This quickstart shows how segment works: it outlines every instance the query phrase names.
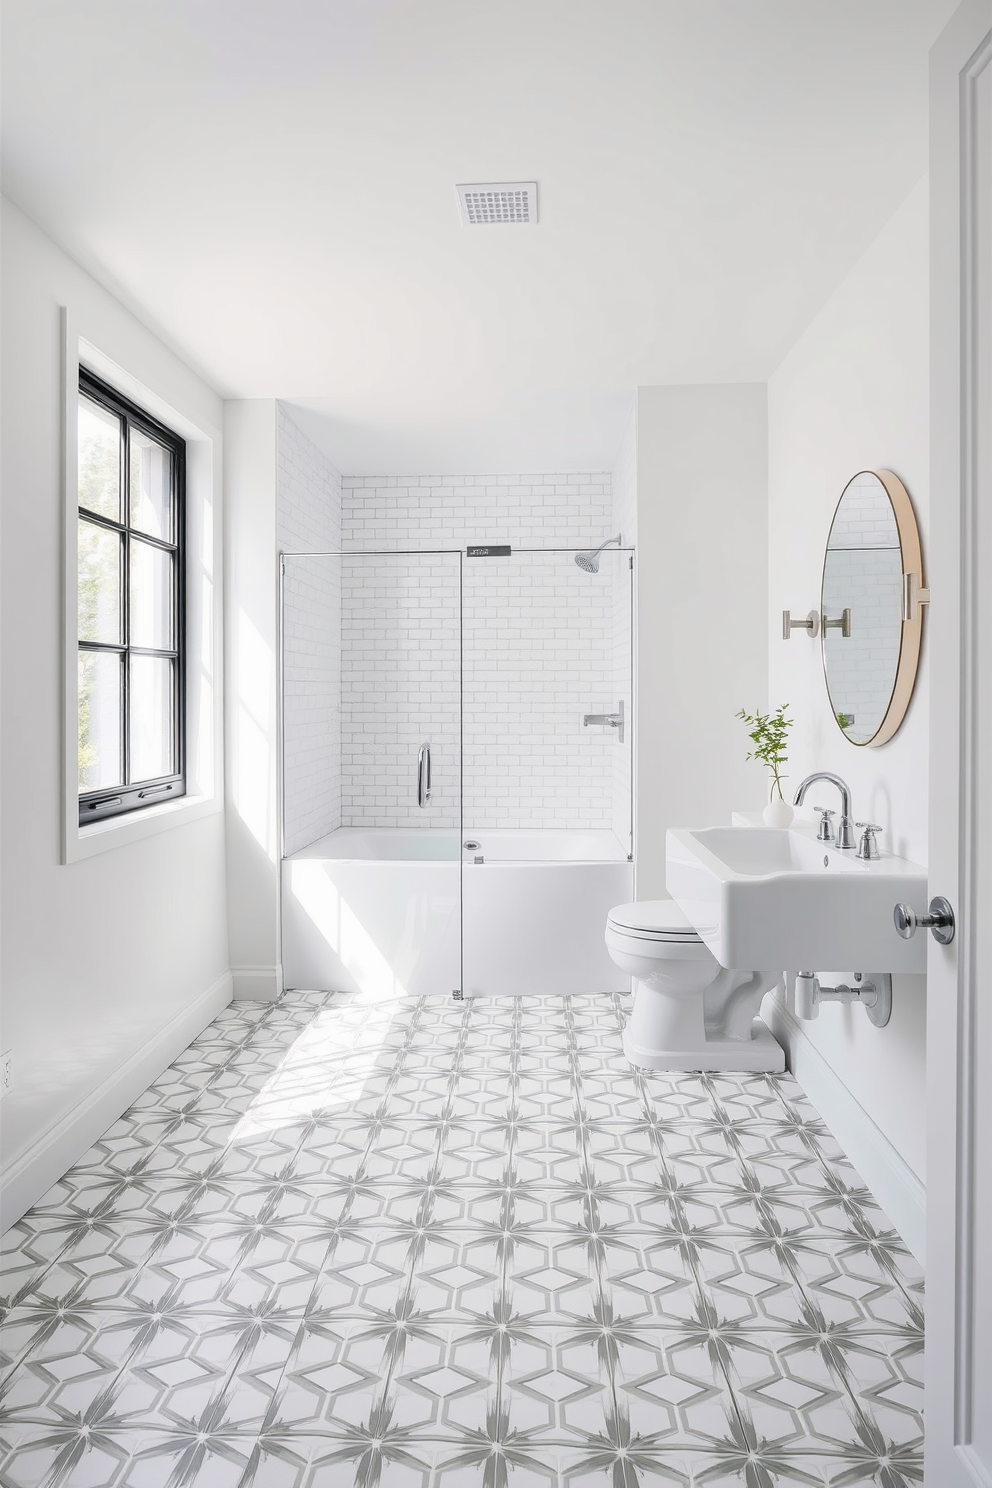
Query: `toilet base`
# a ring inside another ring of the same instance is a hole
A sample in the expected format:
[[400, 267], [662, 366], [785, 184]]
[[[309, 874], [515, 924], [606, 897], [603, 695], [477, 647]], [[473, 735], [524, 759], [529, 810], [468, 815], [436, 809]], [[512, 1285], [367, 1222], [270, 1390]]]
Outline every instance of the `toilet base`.
[[644, 1049], [630, 1043], [626, 1028], [623, 1035], [623, 1048], [627, 1058], [635, 1066], [651, 1071], [702, 1072], [782, 1073], [785, 1068], [785, 1052], [760, 1018], [755, 1017], [750, 1040], [738, 1040], [723, 1038], [707, 1038], [703, 1049], [684, 1051], [663, 1051]]

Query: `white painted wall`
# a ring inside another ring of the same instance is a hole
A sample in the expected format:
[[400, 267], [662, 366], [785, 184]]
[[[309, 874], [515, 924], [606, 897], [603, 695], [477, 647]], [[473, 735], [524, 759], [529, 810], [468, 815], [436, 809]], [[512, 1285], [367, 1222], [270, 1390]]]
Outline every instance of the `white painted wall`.
[[226, 756], [227, 764], [226, 831], [228, 874], [227, 918], [235, 997], [273, 999], [282, 989], [278, 901], [279, 845], [277, 492], [276, 465], [277, 404], [272, 400], [230, 400], [224, 405], [226, 544]]
[[761, 772], [745, 762], [746, 739], [735, 711], [763, 705], [767, 694], [767, 535], [766, 390], [762, 384], [639, 388], [637, 398], [637, 619], [638, 671], [635, 760], [636, 781], [637, 898], [665, 898], [665, 835], [667, 828], [729, 823], [732, 811], [759, 808], [765, 800]]
[[2, 1029], [0, 1047], [14, 1051], [16, 1088], [0, 1106], [5, 1225], [11, 1222], [67, 1168], [230, 997], [225, 911], [224, 832], [219, 797], [214, 812], [70, 864], [60, 863], [62, 751], [62, 397], [60, 307], [67, 306], [101, 350], [200, 427], [220, 428], [221, 401], [191, 370], [15, 209], [3, 203], [2, 480], [3, 484], [2, 655]]
[[[341, 826], [341, 618], [342, 592], [340, 559], [324, 557], [286, 561], [283, 587], [284, 681], [283, 705], [284, 853], [290, 855]], [[341, 476], [280, 402], [276, 409], [277, 547], [282, 554], [332, 554], [341, 548]]]
[[[926, 564], [929, 499], [928, 234], [927, 185], [921, 181], [788, 355], [769, 383], [769, 701], [788, 701], [796, 720], [790, 755], [790, 785], [815, 768], [837, 772], [851, 784], [856, 817], [883, 824], [882, 847], [926, 863], [928, 822], [928, 693], [926, 637], [920, 676], [907, 719], [893, 741], [879, 749], [858, 748], [847, 742], [833, 721], [826, 697], [818, 646], [799, 633], [787, 644], [779, 639], [779, 612], [786, 607], [803, 614], [818, 603], [823, 551], [834, 508], [847, 481], [862, 468], [889, 467], [901, 477], [911, 494], [920, 523]], [[816, 1023], [803, 1025], [804, 1035], [917, 1177], [924, 1174], [925, 1096], [925, 978], [897, 978], [891, 1023], [879, 1031], [855, 1008], [825, 1007]], [[796, 1058], [796, 1035], [786, 1030]]]
[[625, 546], [636, 545], [637, 527], [637, 397], [632, 400], [629, 414], [614, 463], [611, 478], [611, 508], [612, 512], [611, 531], [621, 533]]

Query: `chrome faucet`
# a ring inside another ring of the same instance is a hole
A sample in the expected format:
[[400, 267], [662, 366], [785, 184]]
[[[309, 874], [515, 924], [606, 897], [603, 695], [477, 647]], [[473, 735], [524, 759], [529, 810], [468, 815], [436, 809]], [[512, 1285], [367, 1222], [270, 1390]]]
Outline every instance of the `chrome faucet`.
[[796, 806], [802, 805], [809, 787], [816, 782], [825, 781], [837, 787], [841, 796], [841, 816], [837, 831], [837, 846], [841, 849], [854, 849], [856, 845], [854, 828], [852, 817], [850, 787], [838, 776], [828, 772], [816, 772], [806, 777], [801, 783], [793, 800]]

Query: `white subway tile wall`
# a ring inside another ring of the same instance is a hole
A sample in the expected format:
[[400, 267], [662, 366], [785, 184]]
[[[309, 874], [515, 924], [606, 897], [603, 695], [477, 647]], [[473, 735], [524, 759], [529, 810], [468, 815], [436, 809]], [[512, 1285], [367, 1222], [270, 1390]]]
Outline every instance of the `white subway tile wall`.
[[828, 543], [830, 548], [888, 547], [899, 549], [899, 536], [893, 508], [886, 491], [879, 479], [870, 471], [859, 473], [846, 487], [831, 526]]
[[836, 712], [844, 714], [843, 727], [853, 741], [864, 743], [878, 731], [887, 710], [897, 671], [901, 640], [902, 563], [898, 548], [831, 549], [823, 591], [824, 612], [829, 619], [840, 619], [844, 608], [851, 609], [851, 635], [846, 639], [839, 628], [831, 627], [825, 633], [824, 644], [831, 702]]
[[[605, 553], [599, 576], [583, 574], [570, 553], [516, 553], [510, 558], [464, 560], [464, 821], [466, 828], [621, 827], [621, 841], [629, 838], [629, 732], [621, 746], [610, 729], [582, 727], [584, 712], [615, 712], [619, 698], [618, 657], [625, 655], [629, 678], [629, 636], [618, 645], [614, 632], [619, 614], [629, 627], [629, 576], [626, 557]], [[457, 654], [442, 641], [451, 594], [447, 574], [415, 557], [404, 570], [393, 566], [371, 609], [361, 591], [374, 577], [367, 568], [344, 574], [343, 821], [354, 826], [452, 825], [458, 819], [449, 815], [457, 753], [450, 735], [449, 695], [457, 702]], [[344, 548], [413, 551], [506, 543], [516, 550], [595, 547], [612, 532], [612, 482], [609, 473], [552, 475], [344, 478], [341, 534]], [[431, 813], [419, 811], [412, 796], [417, 749], [429, 732], [437, 742], [433, 749], [435, 796]], [[450, 631], [457, 646], [457, 602]], [[618, 782], [626, 796], [615, 803]]]
[[[341, 560], [287, 560], [284, 582], [284, 850], [288, 855], [341, 826]], [[277, 541], [280, 552], [327, 552], [341, 547], [341, 477], [328, 460], [279, 404], [277, 408]]]
[[580, 571], [569, 552], [466, 561], [464, 588], [464, 696], [465, 824], [471, 831], [504, 826], [524, 828], [577, 827], [608, 830], [612, 823], [612, 756], [619, 748], [614, 731], [604, 726], [583, 727], [583, 714], [616, 711], [612, 673], [612, 561], [603, 564], [597, 576]]
[[594, 547], [611, 534], [612, 498], [610, 472], [535, 475], [380, 477], [344, 477], [343, 482], [342, 538], [345, 549], [400, 548], [418, 550], [501, 543], [533, 548]]
[[[341, 777], [342, 821], [345, 826], [382, 827], [459, 827], [460, 683], [459, 561], [457, 553], [432, 555], [346, 555], [343, 560]], [[431, 745], [432, 797], [428, 805], [419, 807], [416, 787], [419, 750], [424, 743]]]
[[[583, 713], [614, 713], [621, 698], [630, 711], [630, 575], [627, 555], [605, 550], [598, 575], [584, 574], [573, 562], [574, 549], [594, 547], [616, 530], [610, 473], [481, 477], [340, 477], [281, 407], [279, 411], [279, 543], [284, 551], [344, 550], [341, 558], [290, 560], [284, 585], [286, 852], [294, 852], [340, 826], [458, 826], [461, 781], [466, 828], [612, 827], [626, 846], [630, 835], [630, 729], [620, 745], [612, 729], [582, 726]], [[460, 596], [458, 554], [430, 551], [509, 543], [516, 551], [510, 559], [464, 560], [464, 594]], [[423, 809], [416, 802], [417, 757], [424, 741], [432, 746], [432, 801]], [[525, 548], [572, 551], [522, 553]]]

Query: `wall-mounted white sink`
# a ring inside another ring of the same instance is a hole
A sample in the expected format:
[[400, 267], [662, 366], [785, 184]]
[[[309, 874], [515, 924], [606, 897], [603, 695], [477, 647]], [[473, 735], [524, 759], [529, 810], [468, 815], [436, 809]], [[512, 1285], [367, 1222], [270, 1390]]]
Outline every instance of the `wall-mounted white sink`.
[[669, 892], [721, 964], [731, 968], [834, 971], [846, 969], [921, 973], [926, 971], [926, 938], [901, 939], [893, 926], [893, 906], [900, 901], [924, 910], [927, 902], [927, 872], [922, 866], [883, 852], [877, 861], [861, 861], [855, 854], [817, 841], [815, 826], [800, 821], [788, 830], [740, 826], [668, 831], [666, 841], [666, 879]]

